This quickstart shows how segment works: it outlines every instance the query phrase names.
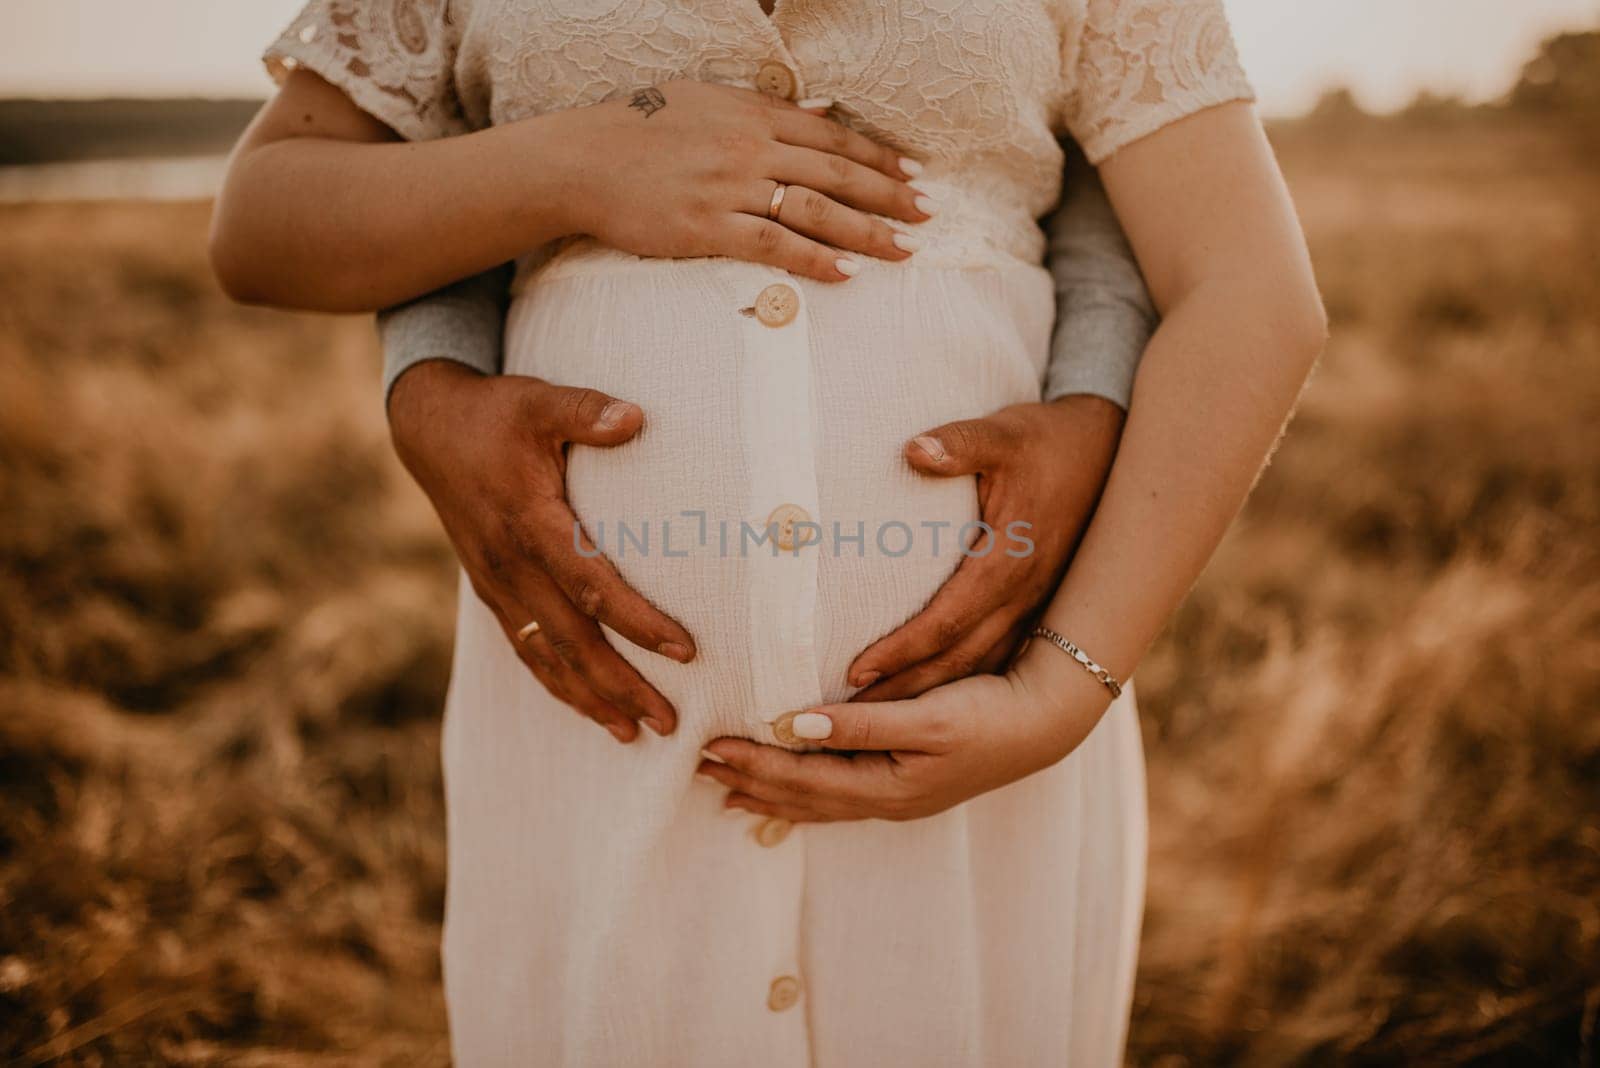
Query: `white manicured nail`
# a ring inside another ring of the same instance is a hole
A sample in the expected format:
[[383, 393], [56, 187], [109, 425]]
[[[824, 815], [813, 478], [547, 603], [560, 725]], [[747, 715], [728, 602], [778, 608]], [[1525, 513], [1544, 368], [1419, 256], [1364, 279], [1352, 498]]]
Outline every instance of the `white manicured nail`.
[[806, 712], [794, 717], [791, 726], [796, 737], [807, 740], [816, 741], [825, 740], [831, 736], [833, 725], [830, 717], [822, 713]]
[[839, 272], [847, 277], [853, 277], [860, 271], [860, 263], [855, 260], [847, 258], [839, 258], [835, 264], [836, 268]]
[[703, 758], [717, 764], [726, 765], [727, 762], [725, 760], [708, 749], [702, 749], [698, 752]]
[[822, 108], [826, 108], [831, 107], [834, 102], [832, 98], [822, 97], [813, 97], [799, 100], [796, 106], [803, 109]]
[[914, 200], [914, 206], [923, 214], [931, 216], [936, 214], [937, 208], [935, 201], [926, 194], [919, 194]]
[[900, 157], [898, 160], [899, 169], [908, 177], [913, 178], [917, 177], [923, 173], [924, 169], [923, 165], [916, 160], [906, 157]]
[[723, 816], [746, 817], [750, 815], [746, 810], [739, 808], [725, 805], [719, 810]]
[[923, 243], [913, 235], [896, 230], [892, 238], [892, 243], [901, 250], [909, 252], [914, 252], [920, 248]]

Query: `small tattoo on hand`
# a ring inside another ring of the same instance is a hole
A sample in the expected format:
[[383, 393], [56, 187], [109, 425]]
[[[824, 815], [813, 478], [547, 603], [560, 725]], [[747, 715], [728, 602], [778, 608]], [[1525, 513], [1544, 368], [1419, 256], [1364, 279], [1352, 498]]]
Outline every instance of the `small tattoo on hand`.
[[660, 90], [653, 86], [637, 91], [632, 98], [629, 106], [640, 110], [646, 118], [666, 106], [666, 100]]

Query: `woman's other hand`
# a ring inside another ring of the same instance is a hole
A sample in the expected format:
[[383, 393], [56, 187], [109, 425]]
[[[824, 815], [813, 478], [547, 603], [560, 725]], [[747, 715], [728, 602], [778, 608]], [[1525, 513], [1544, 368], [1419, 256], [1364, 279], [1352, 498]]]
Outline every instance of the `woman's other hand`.
[[1035, 643], [1006, 675], [976, 675], [929, 691], [914, 699], [890, 702], [852, 702], [804, 710], [783, 719], [798, 737], [827, 747], [821, 752], [800, 752], [738, 738], [720, 738], [709, 744], [696, 773], [729, 788], [724, 806], [797, 822], [869, 819], [906, 820], [928, 817], [1048, 767], [1071, 753], [1088, 735], [1110, 704], [1110, 692], [1078, 665], [1043, 643]]
[[[887, 260], [904, 260], [915, 250], [916, 239], [876, 215], [916, 224], [932, 216], [933, 202], [908, 182], [921, 167], [825, 115], [826, 101], [809, 108], [751, 90], [689, 80], [674, 80], [612, 101], [553, 115], [570, 128], [573, 228], [625, 251], [648, 257], [724, 256], [767, 264], [820, 280], [841, 281], [860, 269], [850, 252]], [[776, 186], [787, 185], [776, 219], [767, 218]]]
[[[571, 441], [604, 448], [630, 440], [644, 423], [641, 409], [593, 390], [563, 387], [525, 376], [486, 376], [447, 360], [431, 360], [413, 367], [396, 383], [388, 407], [396, 452], [433, 504], [477, 595], [493, 612], [517, 654], [551, 694], [608, 729], [622, 743], [636, 738], [638, 720], [667, 735], [676, 725], [675, 709], [603, 638], [601, 622], [636, 644], [683, 663], [696, 655], [689, 633], [633, 590], [584, 536], [582, 555], [574, 545], [577, 520], [565, 497], [565, 445]], [[538, 632], [521, 641], [517, 635], [531, 620], [540, 623]]]

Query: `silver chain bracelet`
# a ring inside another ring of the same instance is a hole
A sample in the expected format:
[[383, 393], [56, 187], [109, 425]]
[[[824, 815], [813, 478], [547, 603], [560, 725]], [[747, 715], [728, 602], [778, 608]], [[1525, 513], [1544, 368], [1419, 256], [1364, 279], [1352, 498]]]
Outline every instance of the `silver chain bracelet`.
[[1109, 689], [1114, 699], [1121, 696], [1122, 686], [1111, 673], [1096, 662], [1072, 642], [1052, 629], [1041, 625], [1036, 627], [1031, 633], [1030, 637], [1042, 637], [1063, 651]]

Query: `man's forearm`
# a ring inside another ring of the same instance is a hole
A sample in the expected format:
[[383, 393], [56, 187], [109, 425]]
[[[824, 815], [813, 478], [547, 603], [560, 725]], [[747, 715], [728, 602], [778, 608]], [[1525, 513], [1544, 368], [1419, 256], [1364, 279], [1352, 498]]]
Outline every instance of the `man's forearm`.
[[501, 372], [504, 323], [511, 269], [509, 264], [466, 279], [402, 305], [379, 312], [377, 323], [384, 356], [383, 395], [386, 407], [396, 383], [409, 369], [427, 360], [444, 359], [459, 363], [488, 376]]
[[1044, 400], [1054, 400], [1067, 395], [1091, 394], [1103, 397], [1127, 410], [1139, 361], [1157, 325], [1158, 317], [1128, 242], [1108, 200], [1098, 174], [1074, 143], [1068, 143], [1063, 202], [1045, 224], [1049, 244], [1047, 258], [1057, 294], [1056, 321], [1044, 386]]

